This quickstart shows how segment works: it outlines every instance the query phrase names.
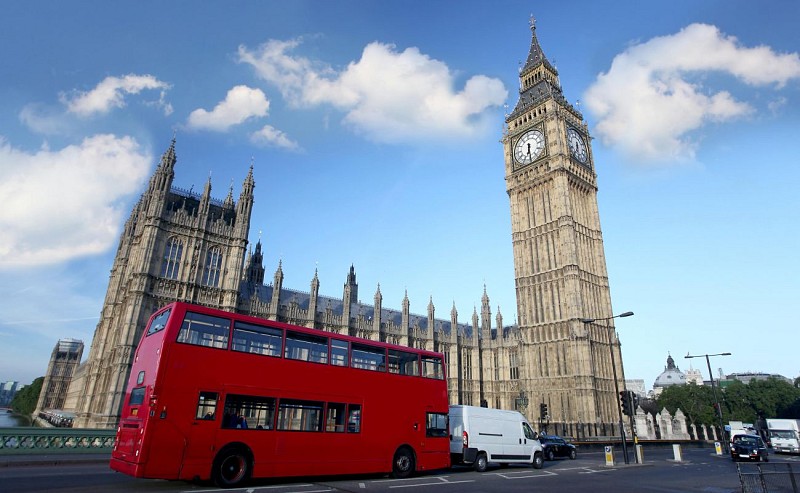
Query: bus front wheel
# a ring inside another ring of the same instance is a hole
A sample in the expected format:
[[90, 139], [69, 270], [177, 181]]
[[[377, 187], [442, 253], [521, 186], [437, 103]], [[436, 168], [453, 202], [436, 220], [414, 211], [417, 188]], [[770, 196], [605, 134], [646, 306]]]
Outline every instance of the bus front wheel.
[[239, 486], [245, 482], [250, 478], [252, 471], [252, 461], [249, 452], [241, 447], [229, 447], [222, 450], [217, 456], [214, 462], [212, 473], [212, 479], [216, 485], [223, 488], [227, 488]]
[[406, 447], [399, 448], [393, 457], [392, 472], [393, 477], [401, 479], [409, 477], [415, 470], [415, 458], [412, 450]]

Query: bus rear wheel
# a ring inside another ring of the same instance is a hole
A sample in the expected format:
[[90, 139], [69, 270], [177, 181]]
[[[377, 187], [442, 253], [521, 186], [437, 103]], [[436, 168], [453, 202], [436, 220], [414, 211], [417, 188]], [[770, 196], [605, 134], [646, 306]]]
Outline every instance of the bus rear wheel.
[[399, 448], [394, 456], [392, 466], [392, 476], [400, 479], [409, 477], [415, 470], [415, 458], [412, 450], [406, 447]]
[[244, 449], [240, 447], [230, 447], [222, 450], [215, 459], [212, 472], [212, 479], [217, 486], [224, 488], [228, 488], [240, 486], [250, 478], [252, 471], [252, 461], [249, 453]]

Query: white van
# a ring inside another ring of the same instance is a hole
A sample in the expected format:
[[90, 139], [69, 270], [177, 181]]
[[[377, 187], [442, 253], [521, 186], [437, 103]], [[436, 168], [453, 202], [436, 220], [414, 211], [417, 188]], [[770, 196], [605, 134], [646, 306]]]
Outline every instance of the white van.
[[543, 452], [537, 434], [520, 412], [459, 405], [449, 406], [451, 464], [472, 464], [476, 471], [484, 472], [489, 462], [503, 464], [531, 464], [538, 469], [543, 467]]

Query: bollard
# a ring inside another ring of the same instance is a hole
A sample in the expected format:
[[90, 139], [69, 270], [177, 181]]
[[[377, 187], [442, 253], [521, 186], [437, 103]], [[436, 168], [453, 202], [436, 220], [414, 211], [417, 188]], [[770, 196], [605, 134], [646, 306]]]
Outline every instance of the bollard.
[[677, 462], [681, 462], [682, 460], [681, 448], [680, 444], [673, 444], [673, 446], [674, 460]]
[[714, 443], [715, 447], [716, 455], [722, 455], [722, 452], [721, 443], [717, 441]]
[[637, 445], [635, 446], [636, 456], [636, 463], [638, 464], [642, 464], [644, 463], [643, 452], [643, 446], [641, 445]]
[[606, 466], [614, 466], [614, 464], [613, 446], [605, 446], [605, 454]]

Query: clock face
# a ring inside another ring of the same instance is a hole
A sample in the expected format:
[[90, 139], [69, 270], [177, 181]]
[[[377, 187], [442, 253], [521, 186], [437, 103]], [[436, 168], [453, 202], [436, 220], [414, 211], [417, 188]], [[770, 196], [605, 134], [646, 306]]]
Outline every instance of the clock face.
[[543, 152], [545, 143], [543, 134], [538, 130], [530, 130], [522, 135], [516, 143], [514, 149], [514, 156], [517, 162], [521, 164], [529, 164], [539, 157]]
[[567, 131], [567, 139], [569, 148], [572, 156], [580, 162], [586, 164], [588, 156], [586, 145], [580, 134], [574, 128], [569, 128]]

